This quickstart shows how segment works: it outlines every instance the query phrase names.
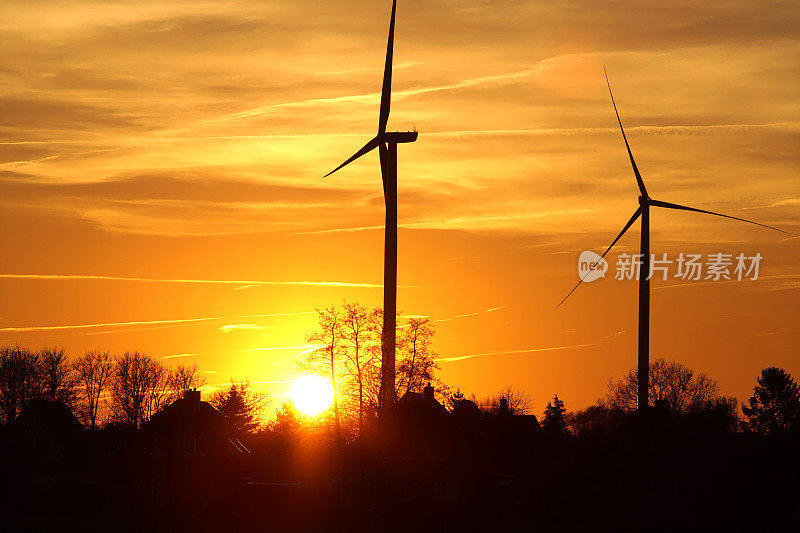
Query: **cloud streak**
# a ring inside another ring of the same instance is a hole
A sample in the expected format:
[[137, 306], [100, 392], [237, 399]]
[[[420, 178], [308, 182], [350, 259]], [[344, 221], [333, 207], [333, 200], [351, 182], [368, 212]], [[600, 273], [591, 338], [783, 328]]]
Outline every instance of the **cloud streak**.
[[440, 362], [453, 362], [476, 358], [488, 356], [506, 355], [532, 353], [560, 351], [588, 347], [597, 346], [603, 343], [588, 343], [586, 344], [580, 344], [564, 346], [533, 348], [516, 350], [492, 352], [483, 353], [449, 357], [436, 359]]
[[314, 314], [314, 311], [307, 312], [243, 315], [236, 317], [206, 317], [186, 319], [157, 320], [143, 321], [112, 322], [88, 324], [54, 325], [38, 326], [5, 327], [0, 329], [0, 333], [7, 332], [52, 331], [62, 330], [85, 329], [113, 327], [141, 326], [158, 325], [176, 325], [227, 320], [238, 318], [260, 318]]
[[58, 280], [119, 281], [161, 283], [196, 284], [252, 286], [266, 286], [270, 285], [285, 286], [341, 287], [346, 288], [382, 288], [383, 284], [367, 283], [360, 283], [329, 281], [275, 281], [253, 280], [215, 280], [193, 279], [172, 279], [148, 278], [96, 275], [70, 275], [48, 274], [0, 274], [0, 279]]

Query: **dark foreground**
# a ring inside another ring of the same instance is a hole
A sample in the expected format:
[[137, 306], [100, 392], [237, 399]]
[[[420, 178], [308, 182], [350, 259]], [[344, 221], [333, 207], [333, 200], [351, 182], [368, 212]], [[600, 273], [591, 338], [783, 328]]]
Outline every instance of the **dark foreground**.
[[436, 413], [418, 414], [412, 419], [398, 417], [368, 431], [362, 440], [338, 446], [329, 436], [308, 432], [266, 432], [238, 441], [191, 437], [191, 428], [149, 427], [137, 432], [118, 430], [89, 431], [38, 424], [2, 427], [2, 475], [6, 488], [1, 507], [0, 530], [5, 531], [456, 531], [460, 532], [517, 530], [562, 531], [779, 531], [797, 528], [797, 504], [800, 493], [800, 457], [797, 437], [767, 438], [669, 418], [643, 426], [633, 417], [613, 430], [581, 437], [548, 433], [540, 429], [533, 417], [480, 417], [442, 418]]

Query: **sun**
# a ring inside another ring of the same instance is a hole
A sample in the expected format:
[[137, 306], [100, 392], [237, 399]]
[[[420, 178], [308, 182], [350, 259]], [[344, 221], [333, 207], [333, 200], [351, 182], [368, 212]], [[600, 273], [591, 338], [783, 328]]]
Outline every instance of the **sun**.
[[327, 380], [320, 376], [314, 375], [306, 375], [299, 378], [295, 383], [291, 391], [290, 396], [292, 404], [303, 414], [307, 416], [315, 416], [327, 410], [333, 404], [333, 389], [331, 383]]

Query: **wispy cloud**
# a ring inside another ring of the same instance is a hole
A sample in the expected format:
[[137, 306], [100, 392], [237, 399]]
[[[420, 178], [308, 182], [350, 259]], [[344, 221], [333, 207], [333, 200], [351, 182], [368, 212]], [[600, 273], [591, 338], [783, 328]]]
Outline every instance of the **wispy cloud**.
[[165, 356], [161, 359], [163, 359], [185, 358], [198, 356], [200, 354], [194, 353], [185, 353], [183, 354], [178, 354], [166, 356]]
[[327, 281], [276, 281], [254, 280], [216, 280], [194, 279], [165, 279], [96, 275], [69, 275], [47, 274], [0, 274], [0, 278], [9, 279], [56, 280], [81, 280], [116, 281], [193, 284], [215, 284], [219, 285], [258, 286], [268, 285], [289, 286], [339, 287], [352, 288], [382, 288], [382, 284], [349, 282]]
[[268, 329], [264, 326], [259, 326], [255, 324], [242, 323], [240, 324], [228, 324], [220, 326], [219, 329], [224, 333], [228, 333], [232, 331], [241, 330], [261, 330]]
[[439, 358], [438, 361], [443, 362], [452, 362], [487, 356], [505, 355], [531, 353], [559, 351], [566, 350], [577, 349], [587, 347], [597, 346], [603, 343], [589, 343], [585, 344], [581, 344], [564, 346], [533, 348], [517, 350], [491, 352], [458, 356]]
[[237, 317], [208, 317], [185, 319], [138, 321], [115, 322], [84, 324], [33, 326], [9, 327], [0, 328], [0, 333], [5, 332], [50, 331], [61, 330], [84, 329], [114, 327], [161, 325], [176, 325], [192, 323], [197, 323], [227, 320], [238, 318], [259, 318], [313, 314], [316, 312], [309, 311], [307, 312], [283, 313], [248, 315], [241, 315]]
[[0, 332], [16, 332], [39, 331], [47, 331], [77, 329], [132, 326], [162, 324], [181, 324], [212, 321], [225, 319], [225, 317], [209, 317], [205, 318], [184, 319], [168, 320], [136, 321], [87, 324], [57, 325], [36, 326], [8, 327], [0, 328]]
[[[530, 76], [547, 68], [544, 64], [547, 60], [527, 69], [501, 74], [477, 77], [450, 83], [424, 87], [416, 87], [392, 92], [392, 99], [396, 101], [408, 97], [437, 92], [477, 87], [485, 85], [510, 82]], [[355, 103], [378, 104], [380, 97], [380, 93], [373, 93], [323, 98], [316, 98], [273, 104], [235, 113], [216, 119], [220, 121], [234, 120], [264, 115], [278, 110], [346, 103]]]
[[439, 323], [443, 322], [447, 322], [458, 319], [471, 317], [494, 312], [508, 308], [504, 305], [502, 306], [494, 307], [481, 311], [475, 312], [456, 315], [451, 317], [434, 320], [434, 321]]
[[[497, 227], [497, 223], [510, 222], [529, 219], [536, 219], [567, 215], [595, 213], [596, 209], [581, 208], [579, 209], [543, 210], [526, 213], [465, 216], [398, 224], [398, 228], [413, 229], [472, 229], [477, 230]], [[299, 235], [311, 235], [337, 233], [344, 233], [381, 230], [384, 226], [359, 226], [361, 227], [338, 228], [298, 232]]]

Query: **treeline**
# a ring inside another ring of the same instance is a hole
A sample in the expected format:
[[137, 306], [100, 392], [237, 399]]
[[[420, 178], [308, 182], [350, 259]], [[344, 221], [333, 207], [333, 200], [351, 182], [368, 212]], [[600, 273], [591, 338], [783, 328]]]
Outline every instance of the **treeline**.
[[[753, 395], [739, 410], [739, 403], [735, 397], [720, 396], [718, 383], [704, 373], [698, 374], [679, 362], [658, 359], [651, 362], [649, 369], [649, 403], [657, 414], [662, 413], [690, 430], [700, 428], [725, 432], [750, 432], [765, 435], [784, 435], [800, 430], [800, 392], [794, 378], [785, 370], [775, 367], [765, 368], [757, 378]], [[638, 380], [635, 367], [618, 380], [609, 379], [606, 395], [587, 408], [568, 414], [568, 426], [573, 434], [584, 437], [613, 437], [621, 432], [637, 409]]]
[[0, 415], [4, 424], [16, 419], [27, 406], [36, 401], [64, 402], [86, 427], [94, 429], [100, 425], [109, 423], [137, 429], [156, 412], [179, 397], [184, 390], [201, 386], [205, 383], [196, 366], [184, 366], [170, 367], [148, 355], [138, 352], [127, 352], [114, 356], [106, 352], [90, 351], [75, 359], [70, 359], [62, 348], [46, 348], [37, 352], [21, 346], [0, 348]]

